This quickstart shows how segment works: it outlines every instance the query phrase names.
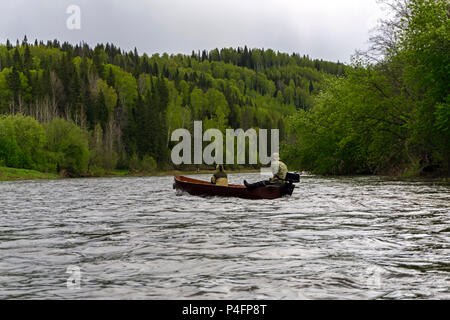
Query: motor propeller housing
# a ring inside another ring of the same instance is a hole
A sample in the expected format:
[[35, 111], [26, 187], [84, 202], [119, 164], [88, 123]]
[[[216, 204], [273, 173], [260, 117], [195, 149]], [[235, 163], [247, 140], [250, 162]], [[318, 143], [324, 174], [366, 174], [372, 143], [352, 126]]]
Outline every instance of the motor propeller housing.
[[300, 174], [296, 172], [288, 172], [286, 175], [285, 181], [292, 183], [299, 183], [300, 181]]

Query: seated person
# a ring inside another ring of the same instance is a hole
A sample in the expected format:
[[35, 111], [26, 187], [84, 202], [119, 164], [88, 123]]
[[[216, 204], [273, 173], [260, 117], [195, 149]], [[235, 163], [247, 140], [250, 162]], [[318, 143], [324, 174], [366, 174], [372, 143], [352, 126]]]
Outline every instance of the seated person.
[[288, 170], [287, 166], [281, 161], [278, 153], [274, 153], [272, 156], [271, 167], [273, 176], [271, 179], [251, 184], [244, 180], [244, 182], [245, 186], [249, 189], [253, 189], [259, 187], [263, 187], [268, 185], [283, 184], [285, 181]]
[[211, 183], [220, 186], [228, 186], [228, 181], [227, 174], [225, 173], [223, 165], [217, 165], [216, 170], [216, 171], [211, 179]]
[[281, 161], [278, 153], [274, 153], [272, 157], [271, 167], [273, 176], [274, 177], [269, 180], [271, 184], [284, 183], [287, 175], [288, 171], [287, 165]]

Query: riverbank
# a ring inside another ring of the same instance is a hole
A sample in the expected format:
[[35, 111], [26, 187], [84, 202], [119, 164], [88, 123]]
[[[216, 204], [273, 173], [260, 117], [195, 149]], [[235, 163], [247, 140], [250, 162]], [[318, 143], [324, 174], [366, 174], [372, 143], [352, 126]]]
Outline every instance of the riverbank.
[[[162, 176], [184, 175], [205, 174], [213, 174], [214, 170], [200, 169], [202, 170], [167, 170], [147, 172], [134, 172], [126, 170], [116, 170], [100, 173], [85, 174], [77, 178], [97, 178], [120, 177], [139, 177]], [[41, 172], [34, 170], [23, 169], [4, 167], [0, 167], [0, 181], [17, 181], [28, 180], [51, 179], [69, 179], [72, 177], [62, 174]], [[391, 176], [392, 178], [396, 178], [401, 180], [405, 180], [417, 178], [423, 178], [443, 182], [450, 183], [450, 177], [437, 176], [430, 174], [428, 175], [410, 176], [406, 177], [398, 176]], [[254, 169], [243, 168], [239, 169], [232, 169], [226, 171], [229, 173], [257, 173], [261, 171], [258, 169]]]
[[59, 178], [59, 175], [55, 173], [49, 173], [41, 172], [34, 170], [23, 169], [4, 167], [0, 167], [0, 181], [9, 181], [26, 180], [49, 179], [55, 179]]
[[[214, 170], [201, 170], [192, 170], [188, 171], [174, 170], [169, 170], [146, 172], [133, 172], [125, 170], [113, 170], [108, 172], [92, 174], [86, 174], [80, 177], [83, 178], [90, 178], [113, 177], [139, 177], [158, 176], [181, 175], [204, 174], [212, 174]], [[68, 179], [69, 177], [63, 175], [59, 175], [55, 173], [47, 173], [34, 170], [23, 169], [4, 167], [0, 167], [0, 181], [16, 181], [27, 180], [50, 179]], [[230, 173], [249, 173], [260, 172], [256, 169], [235, 169], [226, 171]]]

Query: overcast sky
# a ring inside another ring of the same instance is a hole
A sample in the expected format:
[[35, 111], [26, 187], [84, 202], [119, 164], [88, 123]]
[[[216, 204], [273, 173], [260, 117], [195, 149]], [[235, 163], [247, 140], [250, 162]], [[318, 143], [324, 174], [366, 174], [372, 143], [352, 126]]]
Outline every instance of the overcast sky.
[[[14, 0], [2, 1], [0, 15], [0, 40], [3, 44], [8, 39], [22, 39], [25, 33], [30, 41], [36, 39], [43, 40], [56, 39], [76, 43], [82, 41], [92, 44], [111, 42], [126, 50], [136, 47], [140, 53], [189, 53], [193, 50], [243, 46], [274, 49], [282, 52], [308, 54], [313, 58], [320, 58], [328, 60], [348, 62], [355, 49], [366, 48], [369, 31], [384, 14], [375, 0], [199, 0]], [[66, 11], [70, 5], [78, 5], [81, 10], [81, 30], [69, 30], [65, 24], [69, 16]]]

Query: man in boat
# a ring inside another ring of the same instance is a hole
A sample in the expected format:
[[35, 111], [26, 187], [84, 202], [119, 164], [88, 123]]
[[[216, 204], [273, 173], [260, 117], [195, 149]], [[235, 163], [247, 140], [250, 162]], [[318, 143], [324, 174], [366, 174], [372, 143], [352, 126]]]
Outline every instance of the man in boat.
[[286, 176], [288, 172], [288, 169], [285, 163], [282, 162], [278, 153], [274, 153], [272, 156], [271, 167], [273, 176], [272, 178], [268, 180], [262, 181], [256, 183], [250, 184], [245, 180], [244, 181], [245, 186], [249, 189], [252, 189], [269, 185], [280, 185], [284, 183], [285, 183]]
[[216, 171], [211, 179], [211, 183], [220, 186], [228, 186], [228, 178], [226, 173], [225, 173], [223, 165], [220, 164], [216, 166]]

